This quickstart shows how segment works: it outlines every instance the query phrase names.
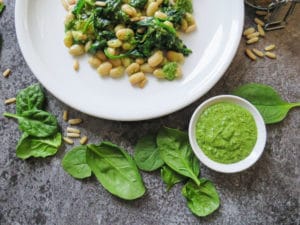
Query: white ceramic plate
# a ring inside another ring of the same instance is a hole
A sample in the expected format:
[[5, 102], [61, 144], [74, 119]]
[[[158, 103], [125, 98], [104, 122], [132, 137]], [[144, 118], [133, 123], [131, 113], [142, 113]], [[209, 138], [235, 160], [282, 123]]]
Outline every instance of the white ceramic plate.
[[30, 68], [41, 83], [54, 95], [63, 102], [80, 111], [97, 117], [115, 120], [128, 121], [143, 120], [162, 116], [171, 113], [188, 105], [206, 93], [221, 77], [228, 67], [234, 56], [239, 43], [242, 31], [244, 16], [244, 6], [243, 0], [194, 0], [194, 14], [198, 27], [196, 32], [182, 37], [187, 45], [194, 52], [187, 58], [183, 67], [184, 77], [179, 80], [171, 82], [167, 81], [159, 81], [151, 76], [147, 85], [144, 89], [135, 88], [131, 86], [126, 77], [117, 80], [99, 77], [96, 72], [87, 64], [87, 56], [80, 58], [80, 72], [75, 72], [72, 67], [74, 59], [69, 55], [67, 48], [63, 45], [64, 31], [63, 21], [66, 13], [59, 0], [18, 0], [15, 6], [15, 23], [18, 40], [23, 54]]

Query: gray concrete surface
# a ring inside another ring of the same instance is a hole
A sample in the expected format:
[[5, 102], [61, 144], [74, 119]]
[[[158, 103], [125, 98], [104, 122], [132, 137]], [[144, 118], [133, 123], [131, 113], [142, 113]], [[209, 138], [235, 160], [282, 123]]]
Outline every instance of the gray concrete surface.
[[[299, 207], [300, 115], [299, 108], [291, 111], [286, 119], [281, 123], [268, 126], [268, 140], [263, 156], [253, 167], [242, 173], [227, 175], [214, 172], [202, 165], [201, 175], [208, 178], [215, 183], [221, 198], [221, 208], [210, 217], [200, 218], [193, 216], [186, 206], [184, 198], [180, 194], [182, 185], [178, 185], [167, 193], [158, 173], [142, 173], [148, 192], [142, 199], [130, 202], [119, 200], [104, 190], [94, 177], [83, 181], [74, 180], [64, 172], [60, 164], [64, 154], [71, 146], [63, 145], [56, 156], [45, 159], [31, 159], [24, 162], [15, 157], [15, 147], [20, 134], [17, 125], [14, 121], [0, 117], [0, 225], [145, 225], [210, 224], [239, 225], [300, 224]], [[266, 59], [252, 62], [244, 55], [245, 42], [241, 41], [239, 49], [231, 65], [223, 77], [209, 93], [188, 107], [165, 117], [143, 122], [114, 122], [90, 117], [70, 108], [71, 116], [81, 116], [85, 121], [81, 126], [82, 132], [88, 135], [91, 143], [103, 140], [109, 140], [124, 147], [130, 152], [138, 138], [149, 132], [155, 132], [163, 125], [180, 128], [186, 130], [190, 116], [199, 103], [211, 96], [227, 93], [243, 83], [252, 82], [259, 82], [271, 85], [278, 90], [285, 99], [291, 101], [300, 101], [300, 6], [286, 29], [269, 33], [261, 46], [274, 42], [278, 47], [276, 51], [279, 59], [275, 60]], [[21, 89], [37, 81], [25, 62], [17, 43], [14, 25], [14, 0], [7, 1], [7, 8], [0, 20], [0, 31], [3, 35], [4, 43], [0, 58], [0, 72], [10, 67], [14, 73], [7, 79], [0, 76], [0, 113], [7, 111], [14, 112], [14, 105], [5, 106], [3, 100], [12, 97]], [[61, 112], [68, 107], [47, 92], [48, 109], [58, 117], [61, 128], [66, 126], [61, 117]], [[246, 25], [252, 24], [253, 10], [246, 9]]]

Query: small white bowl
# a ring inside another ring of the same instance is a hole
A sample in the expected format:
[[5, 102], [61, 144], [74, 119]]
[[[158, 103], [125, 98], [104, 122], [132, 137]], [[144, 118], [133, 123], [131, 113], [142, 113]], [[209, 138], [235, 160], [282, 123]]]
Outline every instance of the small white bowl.
[[[259, 159], [263, 152], [265, 146], [266, 140], [266, 129], [264, 121], [262, 117], [256, 108], [249, 102], [239, 97], [231, 95], [221, 95], [209, 99], [202, 103], [195, 111], [190, 121], [189, 128], [189, 140], [193, 150], [198, 159], [205, 165], [210, 168], [216, 171], [224, 173], [234, 173], [242, 171], [247, 169], [250, 167]], [[257, 140], [255, 145], [251, 153], [244, 159], [238, 162], [230, 164], [224, 164], [216, 162], [207, 157], [201, 149], [198, 144], [196, 140], [195, 130], [198, 119], [204, 110], [210, 106], [221, 102], [228, 102], [237, 104], [241, 106], [247, 110], [251, 113], [255, 121], [257, 129]]]

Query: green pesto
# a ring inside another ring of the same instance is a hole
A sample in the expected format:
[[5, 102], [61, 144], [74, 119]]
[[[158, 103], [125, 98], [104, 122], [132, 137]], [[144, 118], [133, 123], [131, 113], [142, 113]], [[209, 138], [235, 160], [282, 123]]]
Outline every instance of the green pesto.
[[238, 105], [233, 103], [221, 102], [208, 107], [201, 115], [198, 120], [196, 126], [196, 138], [199, 146], [207, 157], [214, 161], [225, 164], [229, 164], [238, 162], [246, 158], [251, 152], [257, 140], [257, 128], [253, 117], [249, 111]]

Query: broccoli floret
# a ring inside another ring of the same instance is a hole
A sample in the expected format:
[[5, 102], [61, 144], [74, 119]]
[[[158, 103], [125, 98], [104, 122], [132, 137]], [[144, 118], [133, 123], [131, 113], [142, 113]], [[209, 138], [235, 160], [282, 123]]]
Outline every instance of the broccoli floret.
[[175, 79], [177, 77], [178, 73], [178, 69], [179, 65], [175, 62], [169, 62], [164, 65], [162, 71], [163, 69], [164, 78], [171, 81]]

